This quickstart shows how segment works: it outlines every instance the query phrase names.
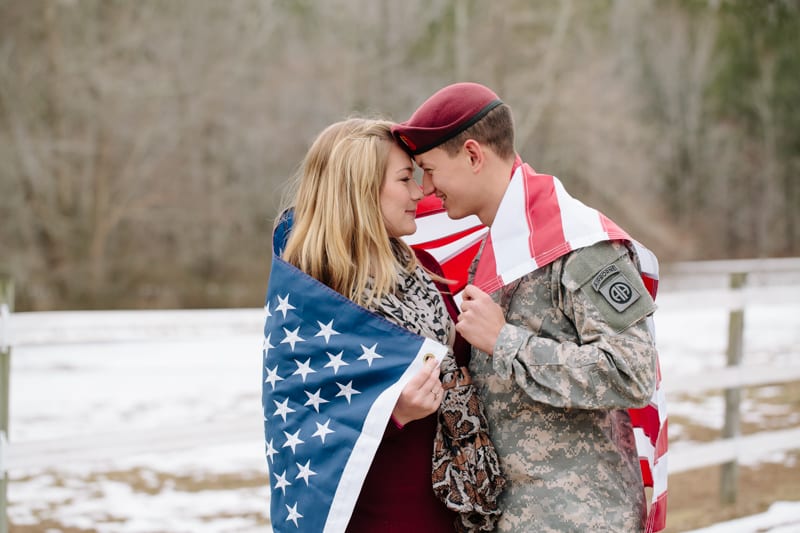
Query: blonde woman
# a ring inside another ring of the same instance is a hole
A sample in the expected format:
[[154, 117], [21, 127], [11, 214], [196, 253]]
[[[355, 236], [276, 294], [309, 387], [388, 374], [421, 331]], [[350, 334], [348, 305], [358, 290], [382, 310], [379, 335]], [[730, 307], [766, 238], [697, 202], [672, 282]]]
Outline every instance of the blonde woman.
[[[390, 121], [355, 118], [333, 124], [320, 133], [303, 161], [291, 206], [277, 222], [273, 246], [281, 259], [350, 301], [391, 323], [387, 328], [400, 327], [452, 350], [456, 330], [435, 283], [400, 237], [416, 231], [415, 211], [423, 194], [413, 175], [413, 161], [392, 138]], [[344, 490], [340, 483], [332, 500], [353, 498], [352, 512], [346, 520], [347, 532], [453, 532], [455, 515], [434, 496], [431, 482], [432, 448], [436, 427], [436, 415], [442, 396], [438, 362], [432, 358], [415, 370], [398, 395], [364, 477]], [[317, 378], [326, 372], [332, 379], [360, 364], [366, 374], [361, 380], [379, 379], [380, 369], [373, 359], [381, 349], [362, 342], [363, 356], [349, 359], [346, 350], [338, 353], [326, 343], [320, 352], [294, 350], [294, 343], [312, 337], [283, 326], [265, 330], [265, 393], [263, 397], [266, 424], [283, 422], [301, 407], [275, 393], [278, 387], [298, 372]], [[298, 484], [308, 491], [321, 476], [308, 477], [315, 464], [301, 455], [303, 433], [296, 436], [287, 428], [285, 445], [280, 434], [267, 441], [268, 458], [292, 454], [278, 466], [271, 462], [273, 499], [272, 527], [278, 532], [284, 523], [288, 530], [313, 530], [300, 505], [286, 495], [297, 463]], [[316, 410], [318, 433], [335, 429], [337, 421], [324, 423], [323, 410], [346, 394], [348, 403], [359, 382], [336, 381], [341, 393], [325, 395], [326, 385], [304, 383], [303, 390]], [[275, 292], [281, 310], [267, 302], [268, 315], [286, 318], [290, 291], [287, 286], [285, 300], [280, 289]], [[346, 334], [332, 322], [319, 321], [320, 333], [327, 342]], [[283, 360], [271, 359], [280, 347], [288, 354]], [[340, 448], [326, 448], [325, 454], [350, 453]], [[286, 332], [283, 342], [292, 344], [292, 351], [275, 340]], [[280, 373], [280, 368], [290, 368], [296, 363], [298, 371]], [[330, 496], [320, 489], [320, 500]]]

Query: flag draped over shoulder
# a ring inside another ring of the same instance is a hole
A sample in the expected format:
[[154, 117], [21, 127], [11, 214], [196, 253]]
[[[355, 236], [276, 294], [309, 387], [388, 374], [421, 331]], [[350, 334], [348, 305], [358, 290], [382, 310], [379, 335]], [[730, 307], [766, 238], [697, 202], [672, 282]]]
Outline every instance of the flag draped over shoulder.
[[[429, 196], [419, 204], [417, 214], [417, 232], [405, 240], [414, 248], [424, 250], [439, 261], [446, 277], [456, 281], [452, 291], [460, 302], [459, 293], [467, 283], [468, 268], [485, 240], [484, 248], [477, 266], [473, 283], [486, 292], [490, 293], [574, 250], [604, 241], [619, 240], [632, 242], [640, 260], [642, 281], [655, 300], [658, 284], [658, 260], [652, 252], [634, 240], [606, 216], [569, 195], [559, 180], [553, 176], [539, 174], [517, 157], [509, 187], [499, 207], [491, 228], [486, 228], [475, 215], [459, 220], [450, 220], [438, 199]], [[644, 485], [654, 489], [647, 521], [647, 533], [664, 530], [666, 523], [667, 474], [667, 410], [661, 382], [660, 368], [657, 363], [657, 385], [649, 405], [643, 408], [629, 410], [634, 429]], [[649, 316], [648, 326], [655, 337], [653, 320]]]
[[363, 483], [402, 388], [421, 367], [426, 353], [441, 359], [447, 353], [445, 346], [410, 332], [361, 307], [281, 259], [279, 252], [287, 231], [276, 231], [274, 254], [265, 305], [262, 400], [265, 431], [266, 456], [271, 486], [270, 520], [274, 531], [343, 532], [348, 524]]

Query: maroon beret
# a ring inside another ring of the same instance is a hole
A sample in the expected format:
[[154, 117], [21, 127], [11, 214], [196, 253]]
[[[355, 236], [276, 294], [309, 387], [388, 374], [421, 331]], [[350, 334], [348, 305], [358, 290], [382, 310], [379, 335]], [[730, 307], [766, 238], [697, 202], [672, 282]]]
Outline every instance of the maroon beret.
[[450, 85], [439, 90], [424, 102], [414, 113], [410, 119], [393, 127], [391, 132], [411, 156], [424, 153], [453, 138], [474, 124], [502, 102], [496, 94], [485, 86], [475, 83], [463, 82]]

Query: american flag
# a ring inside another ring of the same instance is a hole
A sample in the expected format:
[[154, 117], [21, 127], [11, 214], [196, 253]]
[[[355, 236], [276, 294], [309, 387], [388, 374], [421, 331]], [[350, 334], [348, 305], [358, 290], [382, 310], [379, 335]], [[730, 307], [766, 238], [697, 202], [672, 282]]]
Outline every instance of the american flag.
[[[482, 241], [486, 240], [473, 283], [486, 292], [490, 293], [576, 249], [609, 240], [623, 240], [632, 242], [640, 259], [642, 280], [654, 299], [658, 285], [658, 260], [652, 252], [633, 239], [606, 216], [569, 195], [557, 177], [537, 173], [518, 158], [509, 185], [491, 228], [486, 228], [475, 215], [454, 221], [448, 217], [439, 199], [429, 195], [417, 207], [417, 232], [405, 239], [413, 248], [425, 250], [441, 264], [445, 277], [457, 282], [452, 286], [456, 301], [460, 302], [460, 292], [466, 284], [468, 268], [480, 248]], [[657, 385], [649, 405], [643, 408], [629, 410], [634, 428], [644, 485], [653, 489], [646, 530], [650, 533], [663, 530], [666, 525], [667, 479], [667, 409], [661, 382], [661, 374], [657, 361]], [[648, 317], [648, 326], [655, 335], [652, 317]]]
[[[446, 347], [395, 325], [361, 307], [279, 258], [280, 245], [274, 254], [265, 305], [262, 400], [264, 418], [266, 455], [271, 487], [270, 519], [274, 531], [343, 532], [348, 524], [366, 475], [403, 386], [422, 366], [424, 356], [429, 353], [440, 359], [446, 354]], [[277, 240], [285, 239], [286, 231], [276, 231]]]

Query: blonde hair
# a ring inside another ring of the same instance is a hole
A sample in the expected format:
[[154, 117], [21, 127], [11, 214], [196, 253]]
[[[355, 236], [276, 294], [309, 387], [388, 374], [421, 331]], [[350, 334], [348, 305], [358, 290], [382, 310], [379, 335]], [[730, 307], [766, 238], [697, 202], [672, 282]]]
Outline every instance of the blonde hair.
[[402, 271], [410, 272], [417, 267], [416, 257], [407, 244], [389, 237], [380, 208], [380, 194], [387, 168], [390, 148], [395, 141], [391, 133], [392, 122], [363, 118], [352, 118], [331, 125], [320, 133], [308, 151], [296, 179], [298, 183], [294, 200], [294, 223], [281, 258], [364, 307], [394, 290]]

